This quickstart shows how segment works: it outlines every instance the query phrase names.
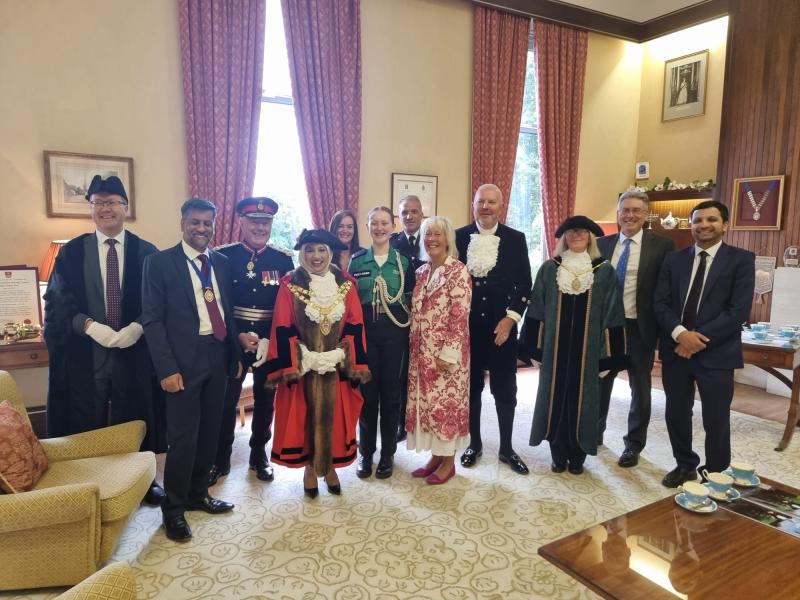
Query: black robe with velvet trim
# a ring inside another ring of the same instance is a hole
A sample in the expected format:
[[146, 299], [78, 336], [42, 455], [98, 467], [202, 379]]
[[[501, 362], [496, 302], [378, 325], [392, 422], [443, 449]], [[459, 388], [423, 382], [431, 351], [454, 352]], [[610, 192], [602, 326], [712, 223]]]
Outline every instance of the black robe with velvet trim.
[[625, 318], [622, 297], [613, 267], [602, 258], [593, 260], [594, 281], [590, 289], [580, 294], [565, 294], [558, 289], [556, 273], [561, 261], [559, 257], [544, 263], [538, 272], [520, 336], [520, 358], [541, 361], [540, 377], [529, 444], [536, 446], [544, 440], [553, 441], [560, 427], [574, 427], [574, 435], [584, 453], [595, 455], [599, 437], [599, 373], [607, 370], [625, 368], [626, 362]]
[[[122, 349], [103, 349], [81, 331], [76, 330], [73, 320], [76, 315], [90, 313], [84, 267], [86, 238], [96, 234], [88, 233], [79, 236], [66, 244], [57, 257], [45, 296], [45, 321], [44, 336], [50, 357], [47, 405], [47, 430], [50, 437], [69, 435], [89, 429], [74, 420], [74, 408], [82, 403], [93, 402], [94, 388], [93, 348], [115, 353], [116, 359], [113, 374], [115, 389], [109, 417], [109, 425], [136, 420], [145, 420], [148, 429], [141, 450], [166, 451], [166, 438], [163, 396], [156, 378], [144, 335], [132, 346]], [[121, 294], [122, 301], [121, 328], [140, 319], [142, 268], [145, 257], [158, 251], [154, 245], [126, 230], [124, 250], [124, 270]], [[105, 318], [91, 317], [98, 322], [105, 323]], [[125, 392], [117, 394], [116, 384]]]

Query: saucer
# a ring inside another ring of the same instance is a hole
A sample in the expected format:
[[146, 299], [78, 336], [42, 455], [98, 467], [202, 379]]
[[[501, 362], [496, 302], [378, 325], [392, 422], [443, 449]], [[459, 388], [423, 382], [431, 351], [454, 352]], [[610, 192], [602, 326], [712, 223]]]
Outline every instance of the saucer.
[[683, 508], [692, 512], [704, 514], [707, 513], [711, 513], [717, 510], [717, 504], [710, 498], [706, 504], [690, 504], [687, 499], [684, 493], [679, 493], [674, 498], [676, 503]]
[[757, 487], [760, 485], [761, 481], [757, 475], [753, 474], [747, 478], [738, 478], [734, 476], [732, 470], [729, 468], [722, 472], [734, 478], [734, 485], [748, 488]]
[[736, 500], [741, 497], [741, 493], [737, 490], [733, 488], [729, 488], [726, 493], [721, 493], [714, 490], [707, 484], [703, 484], [709, 489], [709, 496], [715, 500], [727, 502]]

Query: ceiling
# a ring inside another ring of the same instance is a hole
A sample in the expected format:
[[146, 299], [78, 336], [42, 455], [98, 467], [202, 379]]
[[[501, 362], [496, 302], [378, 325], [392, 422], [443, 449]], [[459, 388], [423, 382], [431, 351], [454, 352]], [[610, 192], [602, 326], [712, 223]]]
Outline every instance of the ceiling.
[[691, 6], [703, 4], [706, 0], [571, 0], [560, 0], [561, 3], [572, 5], [598, 12], [630, 20], [635, 22], [642, 23]]

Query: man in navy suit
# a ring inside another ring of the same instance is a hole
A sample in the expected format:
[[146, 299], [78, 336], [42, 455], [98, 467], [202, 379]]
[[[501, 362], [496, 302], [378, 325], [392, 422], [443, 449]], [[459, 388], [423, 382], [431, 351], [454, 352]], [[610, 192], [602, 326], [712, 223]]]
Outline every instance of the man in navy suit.
[[660, 327], [659, 351], [662, 362], [662, 375], [666, 397], [666, 423], [677, 467], [663, 477], [662, 484], [667, 487], [676, 487], [688, 480], [696, 480], [699, 458], [692, 448], [692, 410], [696, 385], [701, 396], [703, 424], [706, 433], [705, 446], [706, 469], [711, 472], [724, 470], [730, 464], [730, 406], [733, 394], [733, 370], [742, 367], [741, 325], [749, 316], [754, 289], [755, 257], [752, 252], [724, 244], [722, 238], [728, 227], [728, 208], [718, 201], [708, 200], [695, 205], [691, 214], [691, 228], [695, 245], [668, 255], [663, 263], [655, 295], [655, 314]]
[[163, 520], [167, 538], [185, 542], [193, 536], [184, 516], [184, 510], [201, 510], [214, 514], [231, 511], [234, 505], [212, 498], [208, 493], [208, 474], [214, 460], [228, 375], [239, 377], [241, 370], [241, 349], [233, 316], [231, 275], [226, 256], [207, 248], [213, 235], [216, 209], [208, 200], [193, 198], [184, 203], [181, 209], [182, 241], [172, 248], [149, 256], [144, 263], [142, 295], [142, 325], [161, 386], [167, 394], [166, 407], [168, 448], [164, 471], [164, 485], [167, 496], [162, 506]]
[[[620, 467], [629, 468], [637, 465], [639, 455], [645, 446], [651, 410], [651, 372], [653, 367], [658, 328], [653, 309], [653, 296], [659, 272], [665, 256], [674, 249], [673, 241], [643, 228], [649, 209], [649, 199], [645, 193], [636, 191], [622, 193], [618, 201], [617, 212], [620, 233], [602, 237], [596, 241], [603, 257], [610, 261], [616, 271], [625, 309], [626, 330], [630, 359], [627, 371], [631, 394], [627, 433], [624, 437], [625, 448], [618, 461]], [[600, 440], [603, 436], [614, 380], [620, 371], [613, 371], [600, 381]]]

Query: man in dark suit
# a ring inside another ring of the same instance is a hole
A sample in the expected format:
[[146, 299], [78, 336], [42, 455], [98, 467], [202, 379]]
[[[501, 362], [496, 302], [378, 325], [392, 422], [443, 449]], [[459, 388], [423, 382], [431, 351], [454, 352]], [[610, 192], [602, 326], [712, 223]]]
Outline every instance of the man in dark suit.
[[[673, 241], [643, 228], [649, 208], [649, 199], [644, 192], [631, 191], [623, 193], [619, 198], [617, 212], [620, 233], [603, 237], [597, 240], [602, 256], [611, 262], [615, 269], [623, 298], [626, 320], [626, 331], [630, 360], [627, 371], [631, 394], [631, 402], [628, 417], [628, 431], [624, 438], [625, 448], [618, 461], [619, 466], [627, 468], [638, 464], [638, 457], [645, 446], [651, 411], [651, 372], [653, 367], [658, 328], [653, 309], [653, 296], [659, 272], [665, 256], [674, 249]], [[603, 437], [614, 380], [620, 371], [612, 371], [600, 382], [600, 441]]]
[[[421, 224], [424, 218], [421, 202], [418, 196], [409, 194], [403, 197], [399, 202], [400, 218], [404, 230], [392, 234], [390, 240], [391, 245], [410, 260], [412, 271], [416, 271], [424, 262], [420, 258], [421, 241], [419, 235]], [[396, 441], [400, 442], [406, 439], [405, 421], [404, 417], [407, 404], [407, 371], [408, 365], [406, 360], [405, 367], [406, 371], [401, 380], [401, 400], [400, 413], [401, 417], [399, 421]]]
[[513, 423], [516, 403], [517, 325], [526, 308], [532, 286], [527, 244], [523, 233], [498, 223], [504, 207], [502, 191], [493, 184], [484, 184], [477, 189], [473, 201], [474, 223], [456, 230], [456, 242], [460, 260], [465, 263], [472, 277], [473, 290], [470, 317], [470, 444], [461, 457], [461, 464], [466, 467], [474, 466], [482, 454], [482, 442], [480, 429], [481, 411], [481, 395], [484, 388], [484, 369], [489, 370], [491, 392], [495, 400], [500, 436], [499, 460], [507, 464], [517, 473], [528, 474], [528, 467], [512, 448]]
[[214, 460], [219, 432], [227, 375], [239, 376], [241, 372], [241, 349], [233, 316], [231, 276], [227, 258], [207, 247], [213, 235], [216, 209], [208, 200], [193, 198], [185, 202], [181, 209], [182, 241], [174, 247], [148, 257], [144, 265], [142, 325], [161, 386], [167, 393], [166, 406], [168, 448], [164, 471], [164, 485], [167, 497], [162, 507], [166, 536], [177, 541], [186, 541], [193, 536], [184, 516], [184, 510], [201, 510], [214, 514], [230, 511], [234, 505], [212, 498], [208, 493], [208, 474]]
[[[140, 448], [158, 453], [166, 450], [163, 394], [158, 386], [141, 326], [141, 274], [145, 258], [157, 252], [157, 247], [123, 228], [128, 212], [128, 198], [121, 180], [114, 175], [105, 179], [97, 175], [93, 178], [86, 195], [97, 231], [79, 236], [66, 244], [58, 255], [45, 297], [46, 325], [44, 335], [50, 358], [47, 411], [48, 435], [52, 437], [68, 435], [135, 420], [144, 420], [148, 430]], [[164, 490], [154, 481], [145, 498], [148, 503], [159, 504], [165, 499]]]
[[663, 477], [662, 484], [667, 487], [676, 487], [686, 481], [696, 479], [699, 458], [692, 448], [692, 410], [696, 385], [701, 396], [703, 425], [706, 433], [705, 446], [706, 467], [709, 472], [722, 471], [730, 464], [730, 406], [733, 394], [733, 370], [742, 367], [741, 325], [749, 316], [754, 289], [755, 258], [752, 252], [724, 244], [722, 238], [728, 226], [728, 207], [718, 201], [708, 200], [695, 206], [691, 214], [691, 230], [696, 245], [669, 254], [664, 261], [655, 294], [655, 314], [660, 327], [659, 349], [666, 397], [666, 423], [677, 467]]

